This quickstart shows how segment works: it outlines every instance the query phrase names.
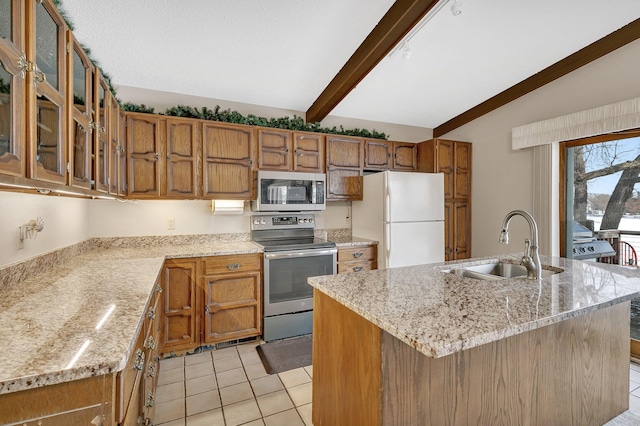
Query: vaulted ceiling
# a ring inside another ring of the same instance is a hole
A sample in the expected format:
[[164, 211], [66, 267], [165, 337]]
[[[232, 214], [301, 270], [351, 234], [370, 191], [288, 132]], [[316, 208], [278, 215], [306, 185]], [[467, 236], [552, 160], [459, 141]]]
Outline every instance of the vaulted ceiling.
[[306, 112], [308, 121], [318, 121], [329, 115], [432, 128], [436, 137], [640, 37], [640, 0], [457, 0], [462, 12], [455, 17], [451, 10], [454, 0], [336, 0], [304, 1], [296, 0], [260, 1], [191, 0], [186, 3], [166, 0], [108, 1], [63, 0], [63, 7], [75, 26], [74, 33], [111, 76], [114, 85], [151, 89]]

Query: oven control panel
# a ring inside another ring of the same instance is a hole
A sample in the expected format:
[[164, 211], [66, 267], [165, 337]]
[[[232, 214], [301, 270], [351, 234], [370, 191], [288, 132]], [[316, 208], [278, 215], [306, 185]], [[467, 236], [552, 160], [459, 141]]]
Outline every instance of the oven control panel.
[[251, 230], [280, 229], [309, 228], [315, 228], [315, 218], [313, 214], [287, 214], [285, 215], [269, 215], [251, 216]]

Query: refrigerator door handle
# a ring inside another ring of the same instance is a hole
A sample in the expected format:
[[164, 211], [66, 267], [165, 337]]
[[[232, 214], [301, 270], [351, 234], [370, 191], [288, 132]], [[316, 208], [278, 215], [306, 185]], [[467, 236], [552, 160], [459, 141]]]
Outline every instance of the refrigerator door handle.
[[386, 201], [384, 204], [384, 213], [383, 211], [384, 217], [384, 222], [391, 222], [391, 190], [389, 186], [388, 185], [385, 189], [385, 195]]
[[385, 241], [384, 253], [385, 261], [384, 268], [388, 268], [390, 264], [391, 238], [391, 224], [387, 222], [387, 223], [384, 224], [384, 243]]

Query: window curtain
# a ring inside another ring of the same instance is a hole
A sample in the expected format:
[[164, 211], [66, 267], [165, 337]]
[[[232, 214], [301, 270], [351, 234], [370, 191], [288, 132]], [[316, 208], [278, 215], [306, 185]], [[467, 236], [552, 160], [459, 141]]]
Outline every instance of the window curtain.
[[640, 97], [631, 99], [595, 108], [521, 126], [512, 129], [512, 149], [520, 149], [587, 137], [631, 129], [640, 128]]

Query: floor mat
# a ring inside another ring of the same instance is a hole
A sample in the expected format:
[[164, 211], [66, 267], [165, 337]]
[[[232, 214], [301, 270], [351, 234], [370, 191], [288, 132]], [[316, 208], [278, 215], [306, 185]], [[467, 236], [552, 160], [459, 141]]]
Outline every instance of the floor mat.
[[298, 337], [270, 342], [257, 346], [256, 349], [268, 374], [274, 374], [301, 367], [312, 365], [312, 335], [307, 335]]

